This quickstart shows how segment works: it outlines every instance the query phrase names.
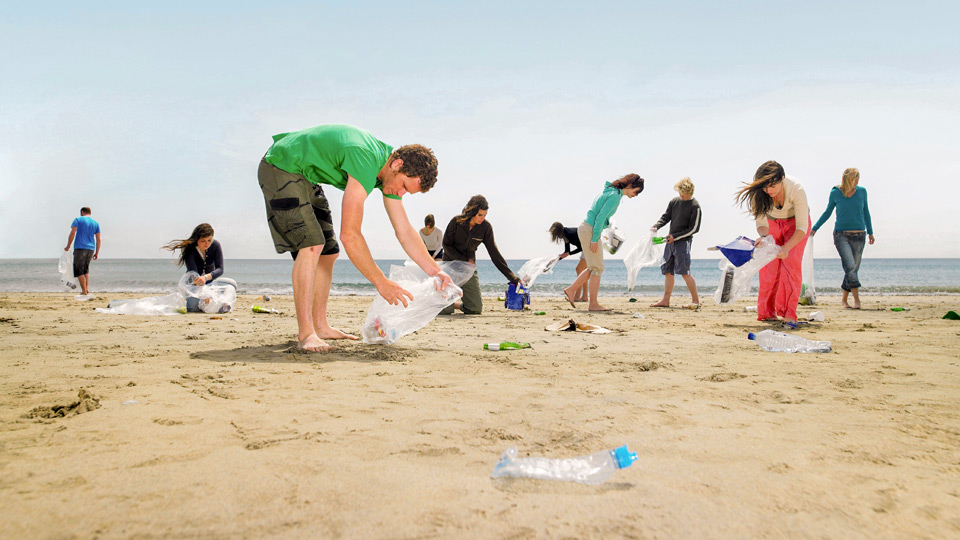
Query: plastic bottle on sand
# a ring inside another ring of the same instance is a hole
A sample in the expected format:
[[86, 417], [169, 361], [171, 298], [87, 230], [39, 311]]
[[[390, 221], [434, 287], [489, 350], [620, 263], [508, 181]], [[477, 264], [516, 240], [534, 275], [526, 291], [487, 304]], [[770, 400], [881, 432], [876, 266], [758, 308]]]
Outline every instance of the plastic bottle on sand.
[[788, 352], [792, 353], [796, 352], [815, 353], [819, 352], [823, 353], [831, 351], [831, 343], [828, 341], [815, 341], [806, 339], [799, 336], [787, 334], [770, 330], [764, 330], [756, 334], [752, 333], [748, 333], [748, 339], [756, 341], [761, 348], [767, 351], [780, 352]]
[[257, 305], [253, 305], [251, 310], [255, 313], [268, 313], [277, 314], [281, 313], [278, 310], [274, 309], [263, 308], [263, 307]]
[[531, 345], [528, 343], [506, 342], [500, 342], [498, 343], [488, 343], [483, 345], [483, 350], [515, 350], [531, 348]]
[[495, 478], [506, 477], [522, 477], [551, 480], [573, 481], [591, 485], [598, 485], [604, 483], [618, 470], [629, 467], [637, 458], [636, 453], [629, 452], [626, 445], [612, 450], [606, 450], [582, 457], [563, 459], [553, 459], [541, 457], [518, 458], [517, 447], [509, 448], [503, 453], [491, 476]]

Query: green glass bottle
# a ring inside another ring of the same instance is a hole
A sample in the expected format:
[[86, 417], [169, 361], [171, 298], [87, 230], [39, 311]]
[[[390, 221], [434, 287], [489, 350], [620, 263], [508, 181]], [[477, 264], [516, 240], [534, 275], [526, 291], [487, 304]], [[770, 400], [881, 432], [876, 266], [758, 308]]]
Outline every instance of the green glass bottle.
[[531, 345], [528, 343], [506, 342], [500, 342], [498, 343], [488, 343], [483, 345], [484, 350], [515, 350], [531, 348]]
[[910, 311], [910, 308], [900, 307], [892, 307], [894, 308], [890, 308], [890, 310], [895, 312]]

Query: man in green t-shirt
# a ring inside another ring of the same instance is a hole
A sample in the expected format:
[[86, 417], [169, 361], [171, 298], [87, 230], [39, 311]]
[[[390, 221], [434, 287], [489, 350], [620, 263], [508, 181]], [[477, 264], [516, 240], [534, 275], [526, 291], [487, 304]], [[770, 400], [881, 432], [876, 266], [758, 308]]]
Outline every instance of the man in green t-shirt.
[[417, 231], [409, 222], [401, 200], [404, 194], [428, 191], [437, 181], [437, 160], [431, 150], [420, 145], [408, 145], [395, 149], [372, 136], [369, 132], [349, 125], [331, 124], [273, 136], [274, 142], [260, 163], [258, 178], [264, 197], [270, 230], [278, 253], [291, 252], [294, 259], [292, 279], [298, 323], [298, 341], [300, 349], [317, 352], [331, 349], [322, 339], [358, 339], [328, 325], [327, 308], [334, 263], [340, 252], [328, 203], [321, 185], [326, 184], [344, 191], [341, 212], [341, 240], [351, 262], [376, 287], [379, 294], [390, 304], [402, 303], [405, 307], [412, 295], [383, 274], [374, 261], [361, 231], [365, 198], [376, 188], [382, 192], [384, 205], [398, 239], [406, 254], [429, 275], [441, 277], [440, 290], [452, 281], [428, 253]]

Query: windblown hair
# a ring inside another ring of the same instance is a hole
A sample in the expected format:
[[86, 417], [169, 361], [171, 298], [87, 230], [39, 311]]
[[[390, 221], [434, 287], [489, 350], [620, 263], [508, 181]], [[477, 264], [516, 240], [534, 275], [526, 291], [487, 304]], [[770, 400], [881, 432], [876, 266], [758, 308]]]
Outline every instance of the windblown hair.
[[390, 158], [390, 161], [397, 159], [404, 160], [399, 172], [413, 178], [420, 177], [420, 191], [426, 193], [436, 184], [438, 171], [438, 161], [431, 149], [418, 144], [412, 144], [396, 148]]
[[171, 241], [162, 248], [171, 251], [180, 250], [180, 256], [178, 262], [178, 266], [185, 265], [185, 248], [192, 246], [195, 247], [200, 239], [214, 235], [214, 229], [209, 223], [202, 223], [196, 226], [189, 238]]
[[551, 235], [552, 241], [559, 243], [565, 240], [564, 228], [561, 222], [555, 222], [549, 227], [548, 231]]
[[674, 188], [678, 193], [685, 194], [692, 196], [695, 188], [694, 185], [689, 177], [685, 177], [675, 184]]
[[856, 190], [856, 186], [859, 180], [860, 175], [858, 169], [854, 168], [847, 168], [844, 172], [842, 178], [842, 183], [839, 187], [845, 197], [849, 197], [853, 196]]
[[424, 225], [427, 227], [435, 227], [435, 219], [433, 215], [434, 214], [429, 214], [425, 216], [424, 221]]
[[640, 189], [638, 193], [643, 191], [644, 185], [644, 179], [638, 175], [633, 173], [630, 173], [612, 182], [613, 187], [621, 190], [640, 187]]
[[488, 203], [486, 199], [483, 195], [476, 195], [471, 197], [463, 209], [461, 214], [455, 218], [458, 223], [463, 223], [472, 219], [480, 210], [488, 210]]
[[742, 187], [736, 194], [736, 201], [741, 207], [746, 203], [749, 211], [755, 219], [767, 214], [773, 206], [773, 199], [763, 190], [768, 186], [782, 182], [785, 176], [783, 167], [778, 162], [770, 160], [764, 163], [757, 169], [752, 182], [745, 182]]

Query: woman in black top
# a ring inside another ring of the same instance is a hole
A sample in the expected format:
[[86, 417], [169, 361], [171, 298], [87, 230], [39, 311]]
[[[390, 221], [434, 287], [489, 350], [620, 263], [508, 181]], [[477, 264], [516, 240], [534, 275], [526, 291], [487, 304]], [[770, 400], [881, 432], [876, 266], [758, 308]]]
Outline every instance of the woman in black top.
[[[560, 255], [561, 259], [565, 258], [570, 255], [576, 254], [582, 252], [581, 242], [578, 235], [578, 229], [574, 227], [565, 227], [559, 222], [554, 222], [548, 230], [554, 242], [558, 243], [564, 241], [564, 252]], [[581, 288], [577, 290], [574, 297], [574, 301], [585, 301], [588, 297], [588, 287], [586, 282]], [[576, 266], [576, 272], [578, 276], [587, 266], [586, 261], [581, 257]], [[571, 245], [576, 248], [571, 251]]]
[[[443, 261], [464, 261], [476, 264], [476, 249], [483, 243], [493, 263], [511, 283], [517, 284], [520, 280], [510, 269], [495, 243], [492, 226], [486, 219], [488, 204], [486, 199], [481, 195], [475, 195], [470, 199], [460, 215], [453, 218], [449, 223], [443, 238]], [[440, 314], [450, 314], [457, 308], [468, 314], [480, 314], [482, 310], [482, 298], [477, 271], [473, 275], [463, 286], [463, 296], [460, 302], [454, 303], [443, 310]]]
[[[178, 265], [185, 265], [188, 272], [195, 272], [199, 275], [192, 283], [197, 286], [201, 286], [211, 282], [222, 276], [224, 270], [222, 249], [219, 242], [213, 238], [214, 230], [210, 224], [202, 223], [196, 226], [189, 238], [169, 242], [164, 248], [170, 251], [180, 250]], [[197, 298], [187, 298], [187, 310], [195, 312], [200, 311]], [[236, 282], [229, 278], [222, 278], [220, 282], [229, 284], [236, 288]]]

